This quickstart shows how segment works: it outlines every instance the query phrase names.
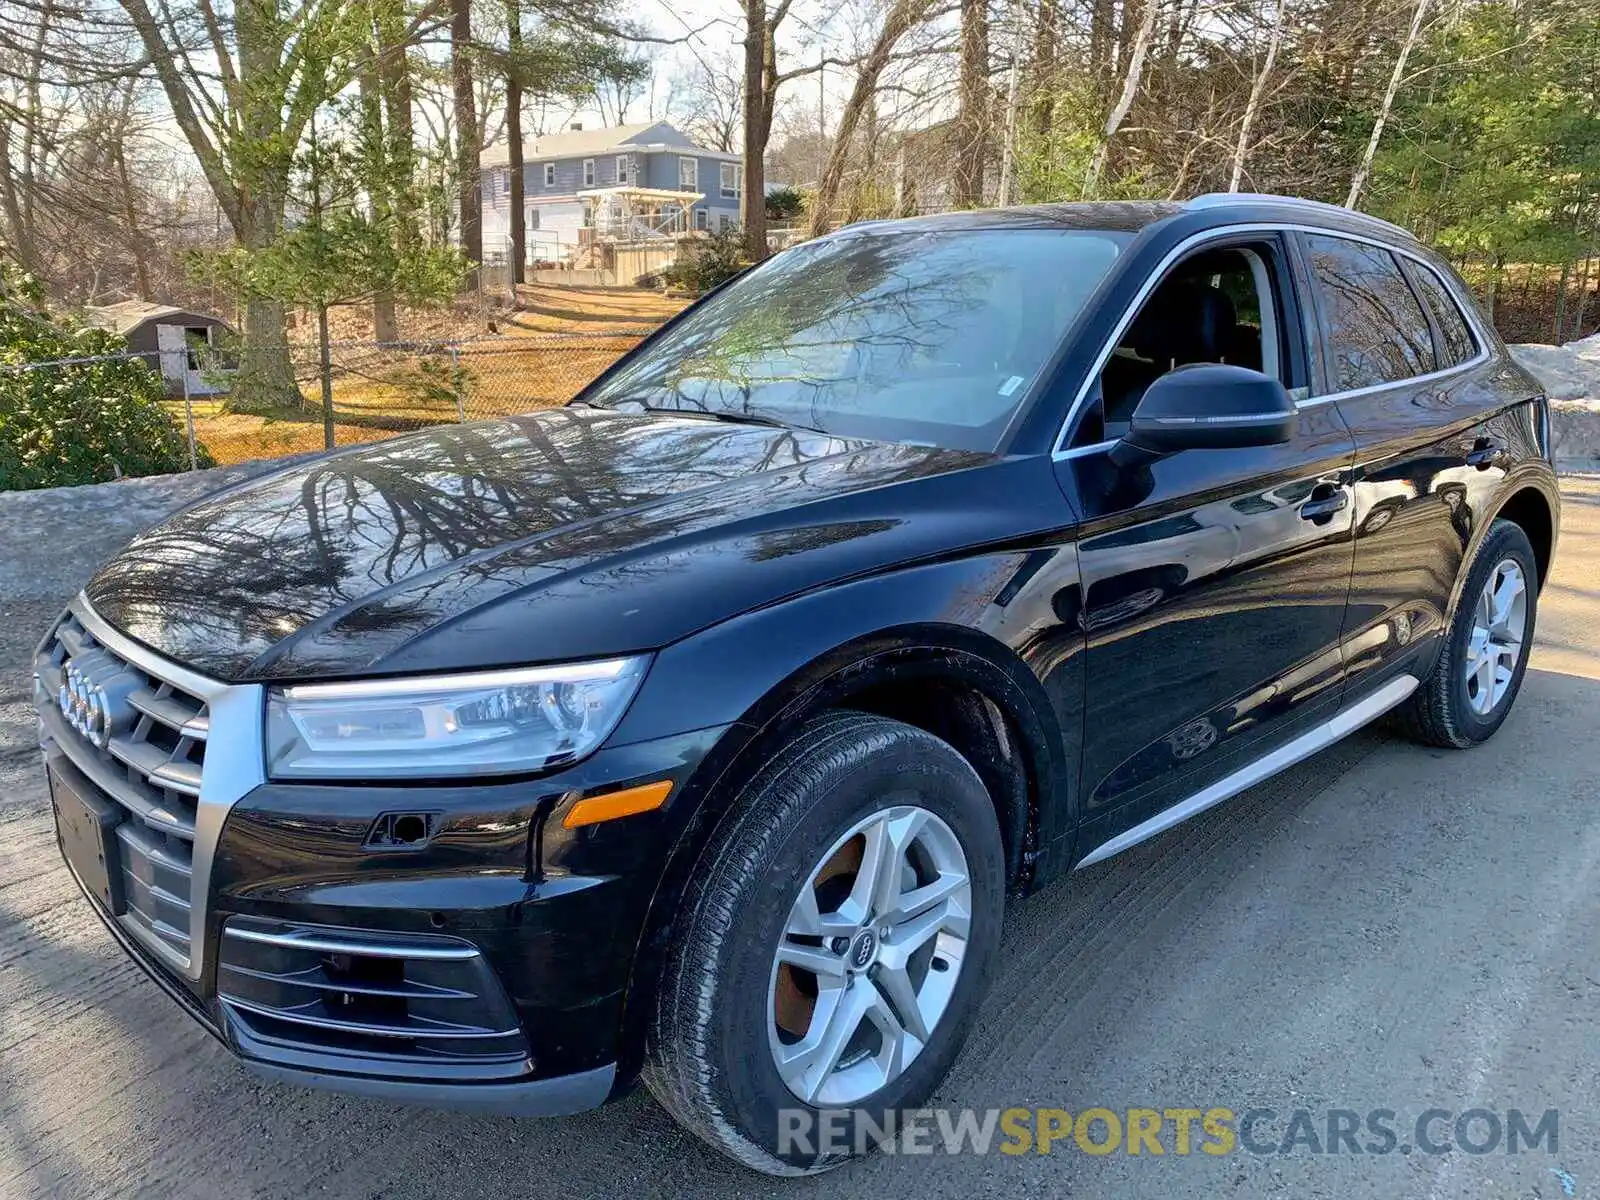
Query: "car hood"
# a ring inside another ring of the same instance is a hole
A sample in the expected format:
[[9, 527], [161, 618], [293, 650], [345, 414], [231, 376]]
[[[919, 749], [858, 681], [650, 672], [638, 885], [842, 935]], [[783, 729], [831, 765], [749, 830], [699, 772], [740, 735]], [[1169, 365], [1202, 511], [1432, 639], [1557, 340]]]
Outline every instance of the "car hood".
[[941, 516], [903, 490], [1000, 461], [993, 455], [839, 438], [813, 432], [666, 415], [563, 408], [487, 423], [447, 427], [319, 458], [207, 497], [138, 537], [90, 582], [85, 595], [99, 616], [153, 649], [221, 680], [286, 680], [564, 660], [653, 649], [735, 613], [817, 585], [1004, 529], [993, 507], [968, 500]]

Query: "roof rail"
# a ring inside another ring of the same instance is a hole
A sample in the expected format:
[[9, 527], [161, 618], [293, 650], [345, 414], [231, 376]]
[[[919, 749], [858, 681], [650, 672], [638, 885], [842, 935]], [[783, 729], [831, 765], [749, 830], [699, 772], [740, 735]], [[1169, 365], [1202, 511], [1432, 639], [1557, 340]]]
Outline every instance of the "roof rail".
[[1410, 240], [1418, 240], [1413, 232], [1393, 223], [1368, 214], [1319, 201], [1266, 193], [1207, 193], [1184, 202], [1186, 207], [1203, 209], [1235, 204], [1248, 204], [1257, 203], [1277, 205], [1337, 216], [1403, 236]]

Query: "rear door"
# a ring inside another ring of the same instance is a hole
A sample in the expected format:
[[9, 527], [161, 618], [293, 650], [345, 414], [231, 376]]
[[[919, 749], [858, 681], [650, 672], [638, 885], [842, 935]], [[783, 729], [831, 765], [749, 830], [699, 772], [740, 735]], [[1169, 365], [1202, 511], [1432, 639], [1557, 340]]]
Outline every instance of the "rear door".
[[1502, 445], [1489, 417], [1504, 405], [1482, 369], [1489, 358], [1484, 338], [1470, 327], [1440, 274], [1424, 261], [1373, 241], [1330, 232], [1300, 234], [1300, 248], [1311, 284], [1323, 344], [1318, 396], [1336, 407], [1355, 438], [1358, 458], [1354, 481], [1355, 562], [1345, 643], [1349, 677], [1347, 695], [1368, 691], [1391, 677], [1422, 671], [1447, 626], [1449, 603], [1478, 512], [1483, 512], [1502, 473], [1497, 461]]
[[[1351, 566], [1349, 475], [1354, 443], [1331, 405], [1306, 406], [1289, 444], [1236, 450], [1190, 450], [1166, 456], [1144, 468], [1118, 469], [1107, 452], [1149, 381], [1175, 366], [1197, 361], [1231, 361], [1277, 374], [1293, 394], [1310, 382], [1302, 323], [1280, 236], [1256, 233], [1207, 243], [1176, 263], [1142, 301], [1092, 385], [1071, 446], [1057, 456], [1057, 478], [1084, 519], [1079, 544], [1082, 604], [1079, 620], [1086, 633], [1082, 827], [1077, 847], [1084, 852], [1229, 774], [1332, 712], [1343, 670], [1339, 652]], [[1202, 317], [1210, 329], [1191, 328]]]

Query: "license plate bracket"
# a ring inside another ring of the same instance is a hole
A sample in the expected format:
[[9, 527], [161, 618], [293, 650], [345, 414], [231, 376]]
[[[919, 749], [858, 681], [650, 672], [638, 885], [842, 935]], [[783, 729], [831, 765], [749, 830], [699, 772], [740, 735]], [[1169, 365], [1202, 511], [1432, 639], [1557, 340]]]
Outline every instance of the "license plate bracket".
[[59, 845], [64, 857], [87, 889], [114, 915], [121, 915], [126, 909], [115, 829], [126, 815], [119, 805], [79, 789], [52, 765], [47, 771]]

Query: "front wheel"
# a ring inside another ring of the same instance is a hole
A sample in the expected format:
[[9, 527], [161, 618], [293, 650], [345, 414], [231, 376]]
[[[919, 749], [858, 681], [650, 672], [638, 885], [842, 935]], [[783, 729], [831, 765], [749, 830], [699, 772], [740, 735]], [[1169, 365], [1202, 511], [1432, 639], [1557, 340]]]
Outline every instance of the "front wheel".
[[1398, 714], [1402, 728], [1420, 742], [1448, 748], [1463, 748], [1486, 741], [1501, 725], [1511, 709], [1525, 673], [1535, 626], [1538, 580], [1536, 559], [1526, 533], [1515, 523], [1497, 519], [1473, 561], [1436, 667]]
[[1003, 913], [1004, 857], [993, 802], [969, 763], [948, 744], [918, 728], [862, 713], [836, 712], [811, 722], [752, 780], [699, 859], [675, 927], [650, 1032], [645, 1080], [653, 1095], [687, 1128], [744, 1164], [770, 1174], [802, 1174], [828, 1168], [870, 1145], [898, 1112], [922, 1104], [953, 1063], [993, 969]]

